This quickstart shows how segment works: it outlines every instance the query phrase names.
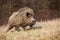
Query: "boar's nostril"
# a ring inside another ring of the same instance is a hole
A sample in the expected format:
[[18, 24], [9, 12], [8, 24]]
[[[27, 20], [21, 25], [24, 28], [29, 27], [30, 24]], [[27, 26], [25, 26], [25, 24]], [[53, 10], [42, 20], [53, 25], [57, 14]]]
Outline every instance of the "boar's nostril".
[[33, 22], [36, 22], [34, 19]]
[[33, 20], [33, 24], [37, 23], [35, 22], [37, 21]]

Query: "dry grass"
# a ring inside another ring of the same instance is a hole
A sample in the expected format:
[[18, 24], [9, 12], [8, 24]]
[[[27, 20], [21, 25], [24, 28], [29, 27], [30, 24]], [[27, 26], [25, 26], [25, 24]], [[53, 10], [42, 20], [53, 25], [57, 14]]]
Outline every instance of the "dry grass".
[[[28, 30], [24, 31], [21, 29], [22, 30], [18, 32], [16, 31], [13, 32], [9, 31], [8, 34], [4, 35], [5, 36], [4, 39], [2, 35], [1, 37], [3, 38], [0, 38], [0, 40], [60, 40], [60, 19], [55, 19], [57, 20], [53, 20], [44, 22], [38, 22], [35, 24], [33, 29]], [[0, 35], [4, 34], [7, 28], [6, 27], [2, 27], [1, 29], [0, 27]]]

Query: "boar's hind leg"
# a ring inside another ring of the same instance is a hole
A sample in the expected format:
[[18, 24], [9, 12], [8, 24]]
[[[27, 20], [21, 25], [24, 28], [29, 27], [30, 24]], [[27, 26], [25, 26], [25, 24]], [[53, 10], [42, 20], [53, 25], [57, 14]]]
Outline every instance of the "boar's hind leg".
[[10, 25], [7, 30], [7, 32], [11, 30], [11, 29], [14, 27]]

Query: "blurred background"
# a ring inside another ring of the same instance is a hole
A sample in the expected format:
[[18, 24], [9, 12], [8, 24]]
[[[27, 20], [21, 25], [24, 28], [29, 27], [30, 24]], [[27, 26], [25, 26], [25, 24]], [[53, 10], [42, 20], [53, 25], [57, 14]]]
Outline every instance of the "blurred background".
[[10, 15], [14, 12], [23, 7], [29, 7], [33, 9], [34, 10], [35, 16], [34, 16], [37, 21], [43, 21], [50, 20], [58, 18], [60, 18], [60, 0], [0, 0], [0, 25], [7, 24], [7, 21]]

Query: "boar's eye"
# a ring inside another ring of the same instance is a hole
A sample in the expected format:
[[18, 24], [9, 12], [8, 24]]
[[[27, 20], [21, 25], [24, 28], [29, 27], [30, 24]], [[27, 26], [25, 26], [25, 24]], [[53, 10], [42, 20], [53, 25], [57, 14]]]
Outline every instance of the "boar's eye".
[[28, 11], [26, 14], [26, 15], [28, 18], [32, 16], [31, 15]]

